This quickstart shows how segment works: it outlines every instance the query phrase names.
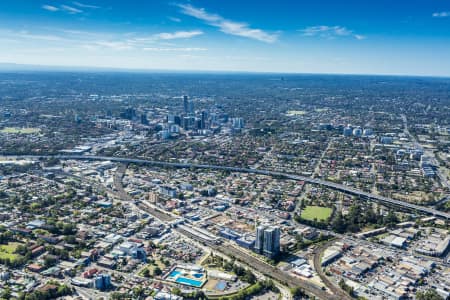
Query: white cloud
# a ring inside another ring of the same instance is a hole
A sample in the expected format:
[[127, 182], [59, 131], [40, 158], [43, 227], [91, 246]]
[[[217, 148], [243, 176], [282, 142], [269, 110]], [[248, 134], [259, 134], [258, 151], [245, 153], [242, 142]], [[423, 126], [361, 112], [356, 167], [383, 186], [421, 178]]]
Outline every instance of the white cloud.
[[57, 29], [57, 35], [54, 28], [40, 28], [36, 32], [36, 29], [30, 31], [26, 30], [15, 31], [11, 30], [2, 30], [0, 27], [0, 36], [3, 39], [9, 39], [15, 43], [22, 43], [25, 45], [34, 41], [46, 41], [42, 44], [64, 47], [68, 49], [73, 49], [80, 48], [91, 51], [103, 51], [107, 50], [120, 51], [142, 51], [175, 52], [192, 52], [207, 51], [208, 49], [201, 47], [191, 45], [173, 44], [172, 39], [195, 36], [203, 33], [199, 31], [185, 32], [161, 33], [150, 37], [141, 35], [134, 33], [112, 34], [69, 29]]
[[71, 14], [77, 14], [85, 12], [80, 8], [96, 9], [101, 7], [82, 3], [74, 1], [72, 4], [77, 7], [75, 7], [63, 4], [58, 6], [49, 5], [47, 4], [42, 6], [43, 9], [48, 11], [55, 12], [59, 11], [64, 12]]
[[[103, 37], [103, 38], [108, 34], [103, 33], [99, 33], [88, 31], [81, 30], [67, 29], [56, 29], [59, 31], [64, 33], [65, 34], [77, 36], [88, 37], [95, 38], [99, 38]], [[45, 29], [54, 30], [54, 28], [51, 28], [49, 27]]]
[[129, 50], [133, 48], [132, 44], [130, 42], [126, 41], [97, 41], [93, 43], [95, 45], [83, 45], [83, 47], [88, 48], [86, 47], [93, 46], [99, 46], [105, 48], [109, 48], [115, 50]]
[[195, 30], [191, 31], [179, 31], [171, 33], [162, 33], [156, 34], [153, 36], [157, 39], [165, 40], [180, 39], [186, 39], [201, 35], [203, 34], [203, 32], [199, 30]]
[[432, 17], [439, 18], [441, 18], [450, 17], [450, 11], [445, 11], [441, 12], [436, 12], [432, 14]]
[[62, 37], [54, 35], [40, 34], [30, 33], [27, 31], [23, 30], [18, 32], [13, 33], [11, 32], [12, 35], [16, 37], [27, 39], [41, 40], [46, 41], [64, 41], [64, 39]]
[[44, 5], [41, 7], [45, 10], [53, 12], [59, 11], [59, 8], [56, 7], [51, 5]]
[[168, 19], [174, 22], [180, 23], [181, 21], [181, 19], [180, 18], [172, 17], [168, 17]]
[[84, 11], [67, 5], [61, 5], [60, 8], [66, 12], [72, 14], [76, 14], [81, 13]]
[[88, 8], [97, 9], [101, 7], [98, 6], [87, 4], [82, 3], [75, 1], [71, 3], [74, 5], [82, 8]]
[[201, 8], [197, 8], [189, 4], [177, 4], [183, 14], [190, 16], [203, 21], [212, 26], [219, 28], [220, 31], [227, 34], [249, 38], [268, 43], [272, 43], [276, 41], [279, 35], [275, 34], [269, 33], [260, 29], [256, 29], [250, 28], [248, 24], [245, 23], [228, 20], [219, 15], [215, 14], [208, 13], [205, 9]]
[[202, 51], [206, 51], [209, 49], [205, 48], [190, 47], [182, 48], [167, 48], [151, 47], [143, 48], [143, 50], [147, 51], [166, 52], [187, 52]]
[[343, 37], [350, 36], [358, 40], [366, 39], [365, 38], [365, 36], [359, 34], [355, 34], [353, 31], [341, 26], [330, 26], [323, 25], [319, 26], [311, 26], [301, 30], [298, 30], [303, 33], [304, 36], [318, 36], [324, 38], [328, 38]]

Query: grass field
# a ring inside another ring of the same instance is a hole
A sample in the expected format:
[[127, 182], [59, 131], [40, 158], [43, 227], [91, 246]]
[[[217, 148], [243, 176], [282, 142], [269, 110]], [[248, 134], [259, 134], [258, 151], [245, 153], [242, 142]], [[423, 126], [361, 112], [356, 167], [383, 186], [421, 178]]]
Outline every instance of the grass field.
[[301, 214], [301, 218], [305, 219], [306, 220], [314, 220], [315, 218], [320, 221], [321, 220], [326, 220], [330, 217], [332, 213], [332, 209], [331, 208], [315, 206], [308, 206], [302, 210]]
[[14, 260], [21, 256], [19, 255], [14, 253], [20, 243], [12, 242], [11, 242], [6, 245], [0, 245], [0, 258], [5, 258], [3, 259], [9, 258], [10, 260]]
[[19, 134], [30, 134], [39, 133], [41, 129], [37, 128], [28, 128], [10, 127], [6, 127], [1, 130], [0, 129], [0, 133]]

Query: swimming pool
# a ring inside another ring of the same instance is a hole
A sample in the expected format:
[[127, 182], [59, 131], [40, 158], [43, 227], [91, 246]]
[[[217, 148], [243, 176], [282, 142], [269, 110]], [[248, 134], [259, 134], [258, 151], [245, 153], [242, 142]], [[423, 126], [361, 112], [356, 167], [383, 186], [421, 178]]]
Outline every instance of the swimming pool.
[[174, 278], [181, 274], [181, 271], [179, 271], [176, 269], [174, 270], [170, 273], [168, 277], [170, 277]]
[[216, 284], [215, 289], [220, 291], [224, 291], [227, 286], [227, 283], [224, 281], [220, 281]]
[[178, 268], [175, 268], [168, 274], [166, 278], [167, 280], [182, 284], [191, 286], [196, 287], [201, 287], [205, 282], [206, 275], [202, 273], [190, 273], [184, 272]]
[[196, 280], [188, 278], [182, 277], [178, 277], [176, 280], [177, 284], [178, 283], [189, 285], [196, 287], [200, 287], [204, 284], [202, 283], [204, 282]]

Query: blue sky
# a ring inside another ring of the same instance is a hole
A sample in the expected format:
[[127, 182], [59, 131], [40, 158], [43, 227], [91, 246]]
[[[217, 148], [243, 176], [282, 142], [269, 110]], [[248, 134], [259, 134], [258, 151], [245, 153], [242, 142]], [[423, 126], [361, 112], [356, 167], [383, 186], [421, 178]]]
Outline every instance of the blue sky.
[[279, 0], [275, 1], [263, 0], [191, 0], [178, 1], [146, 0], [82, 0], [78, 1], [58, 0], [1, 0], [0, 5], [0, 62], [24, 64], [151, 69], [322, 73], [395, 74], [450, 76], [450, 0], [367, 0], [351, 1], [321, 0], [307, 1]]

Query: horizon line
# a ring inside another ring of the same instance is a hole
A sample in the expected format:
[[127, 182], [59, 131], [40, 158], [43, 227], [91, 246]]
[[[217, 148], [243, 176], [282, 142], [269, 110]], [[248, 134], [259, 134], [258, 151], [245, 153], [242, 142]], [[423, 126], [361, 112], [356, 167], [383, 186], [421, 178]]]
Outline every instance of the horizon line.
[[221, 70], [219, 69], [211, 70], [176, 69], [138, 68], [114, 67], [88, 66], [54, 65], [25, 64], [6, 62], [0, 62], [0, 73], [11, 72], [84, 72], [88, 73], [93, 72], [116, 73], [139, 73], [143, 74], [160, 73], [177, 74], [175, 73], [198, 74], [238, 74], [271, 75], [322, 75], [345, 76], [358, 76], [393, 77], [429, 78], [433, 78], [450, 79], [450, 75], [439, 75], [425, 74], [421, 75], [417, 74], [407, 74], [395, 73], [391, 74], [387, 73], [352, 73], [330, 72], [296, 72], [268, 71], [234, 70]]

